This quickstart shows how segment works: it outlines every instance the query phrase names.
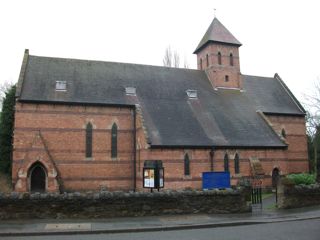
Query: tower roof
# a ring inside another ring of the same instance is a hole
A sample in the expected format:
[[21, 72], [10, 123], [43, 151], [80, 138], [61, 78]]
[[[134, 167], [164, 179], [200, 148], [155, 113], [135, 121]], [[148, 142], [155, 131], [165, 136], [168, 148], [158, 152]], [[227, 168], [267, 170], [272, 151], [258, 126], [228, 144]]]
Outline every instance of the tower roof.
[[198, 45], [194, 53], [196, 53], [201, 49], [209, 42], [215, 42], [229, 44], [239, 46], [243, 45], [231, 34], [231, 32], [215, 17], [206, 32], [202, 39]]

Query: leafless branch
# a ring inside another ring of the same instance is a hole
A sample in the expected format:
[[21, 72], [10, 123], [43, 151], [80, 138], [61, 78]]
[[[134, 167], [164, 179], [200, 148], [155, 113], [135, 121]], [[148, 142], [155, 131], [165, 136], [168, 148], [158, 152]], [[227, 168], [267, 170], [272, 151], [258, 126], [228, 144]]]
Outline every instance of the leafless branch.
[[168, 67], [172, 67], [172, 53], [171, 48], [172, 47], [168, 46], [165, 51], [165, 54], [163, 60], [163, 65]]
[[307, 110], [306, 121], [306, 123], [307, 131], [308, 135], [314, 138], [316, 134], [320, 133], [320, 80], [318, 77], [317, 80], [314, 84], [313, 91], [311, 94], [304, 94], [304, 100], [305, 98], [304, 105]]

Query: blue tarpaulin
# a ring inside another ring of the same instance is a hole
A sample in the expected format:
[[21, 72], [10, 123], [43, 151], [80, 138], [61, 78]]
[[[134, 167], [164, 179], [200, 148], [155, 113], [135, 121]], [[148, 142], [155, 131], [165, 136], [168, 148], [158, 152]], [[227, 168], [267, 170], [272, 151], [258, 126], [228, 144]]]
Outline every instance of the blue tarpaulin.
[[230, 173], [228, 172], [203, 172], [202, 175], [202, 187], [204, 190], [218, 188], [230, 188]]

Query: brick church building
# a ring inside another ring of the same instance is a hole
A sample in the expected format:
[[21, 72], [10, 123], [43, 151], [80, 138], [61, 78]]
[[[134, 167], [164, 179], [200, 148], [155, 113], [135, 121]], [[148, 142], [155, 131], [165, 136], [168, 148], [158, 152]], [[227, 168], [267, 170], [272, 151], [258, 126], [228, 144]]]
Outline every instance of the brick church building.
[[215, 17], [193, 54], [197, 56], [197, 70], [112, 62], [94, 61], [34, 56], [25, 51], [18, 83], [16, 95], [12, 172], [12, 178], [14, 189], [19, 192], [36, 191], [59, 192], [64, 191], [107, 190], [143, 190], [142, 179], [142, 171], [145, 160], [161, 160], [165, 169], [165, 189], [202, 188], [202, 173], [210, 171], [223, 171], [230, 172], [231, 181], [234, 185], [243, 177], [260, 175], [265, 186], [271, 186], [275, 176], [308, 171], [307, 146], [305, 123], [305, 111], [277, 73], [272, 77], [261, 77], [242, 74], [240, 70], [239, 41]]

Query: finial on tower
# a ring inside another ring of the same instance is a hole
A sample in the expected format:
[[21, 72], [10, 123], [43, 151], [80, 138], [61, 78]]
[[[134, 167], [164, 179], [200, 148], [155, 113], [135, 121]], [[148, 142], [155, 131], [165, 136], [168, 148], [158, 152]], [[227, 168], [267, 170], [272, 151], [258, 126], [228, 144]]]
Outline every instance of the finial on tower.
[[216, 8], [214, 8], [214, 18], [216, 18]]

